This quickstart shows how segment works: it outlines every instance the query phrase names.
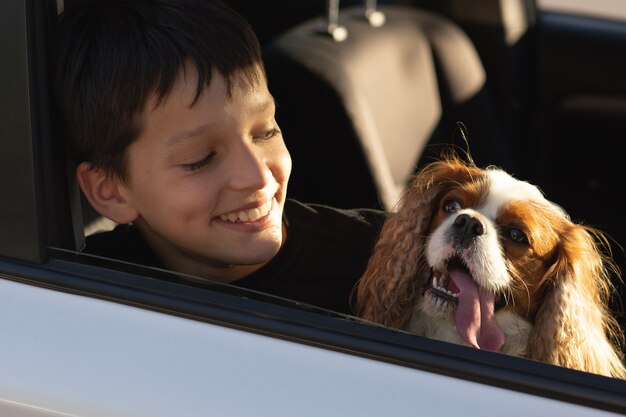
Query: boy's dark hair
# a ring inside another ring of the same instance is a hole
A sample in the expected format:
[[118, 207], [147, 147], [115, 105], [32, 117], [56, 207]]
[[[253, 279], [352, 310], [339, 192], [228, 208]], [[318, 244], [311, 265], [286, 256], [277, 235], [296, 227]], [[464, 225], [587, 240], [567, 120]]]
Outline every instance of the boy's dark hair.
[[199, 73], [196, 100], [211, 80], [213, 70], [224, 75], [230, 95], [234, 84], [240, 80], [253, 84], [257, 83], [259, 74], [264, 76], [258, 39], [246, 20], [220, 1], [208, 0], [83, 0], [67, 6], [59, 18], [54, 82], [70, 153], [76, 163], [87, 162], [122, 181], [127, 180], [125, 150], [141, 133], [141, 114], [148, 99], [155, 93], [160, 100], [168, 95], [179, 71], [187, 63], [194, 65]]

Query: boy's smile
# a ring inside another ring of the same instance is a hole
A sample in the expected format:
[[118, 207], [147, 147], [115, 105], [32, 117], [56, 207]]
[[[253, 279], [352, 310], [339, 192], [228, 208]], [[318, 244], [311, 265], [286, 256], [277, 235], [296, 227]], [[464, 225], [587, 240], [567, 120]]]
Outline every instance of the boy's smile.
[[225, 79], [216, 70], [210, 83], [196, 101], [197, 74], [192, 66], [187, 65], [179, 74], [172, 91], [159, 102], [155, 97], [147, 102], [140, 123], [142, 131], [125, 153], [129, 176], [127, 183], [118, 185], [120, 194], [136, 215], [134, 222], [167, 267], [185, 273], [230, 282], [242, 277], [264, 265], [277, 253], [284, 239], [282, 216], [291, 164], [291, 160], [274, 117], [275, 105], [259, 69], [259, 83], [252, 84], [235, 77], [231, 96], [228, 92]]
[[246, 208], [219, 215], [217, 220], [222, 221], [229, 224], [238, 225], [249, 227], [261, 227], [269, 222], [273, 219], [274, 197], [272, 199], [260, 204], [252, 204], [250, 208]]

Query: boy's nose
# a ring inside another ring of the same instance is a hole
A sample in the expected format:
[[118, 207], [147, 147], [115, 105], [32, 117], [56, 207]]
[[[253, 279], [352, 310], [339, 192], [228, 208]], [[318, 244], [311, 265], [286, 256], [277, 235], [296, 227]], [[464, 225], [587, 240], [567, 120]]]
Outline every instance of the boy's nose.
[[253, 145], [246, 144], [241, 146], [238, 151], [231, 170], [232, 174], [231, 181], [231, 185], [234, 189], [239, 190], [253, 189], [258, 190], [262, 188], [271, 181], [272, 173], [266, 161], [266, 156], [264, 152]]

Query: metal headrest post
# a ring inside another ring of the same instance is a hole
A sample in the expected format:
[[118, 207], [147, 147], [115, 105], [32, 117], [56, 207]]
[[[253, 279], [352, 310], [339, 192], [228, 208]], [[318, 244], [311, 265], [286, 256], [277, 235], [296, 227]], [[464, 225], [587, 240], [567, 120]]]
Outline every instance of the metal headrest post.
[[327, 0], [327, 5], [326, 12], [327, 12], [325, 24], [319, 28], [319, 32], [326, 35], [330, 35], [336, 42], [341, 42], [348, 38], [348, 34], [347, 29], [339, 24], [339, 0]]
[[[318, 29], [320, 33], [331, 36], [336, 42], [341, 42], [348, 38], [348, 34], [347, 29], [339, 23], [339, 0], [327, 0], [326, 5], [326, 19], [325, 24], [321, 25]], [[386, 18], [383, 12], [377, 10], [377, 0], [364, 0], [364, 11], [363, 15], [372, 27], [379, 27], [385, 24]]]
[[375, 27], [379, 27], [384, 25], [386, 19], [384, 13], [378, 10], [377, 9], [377, 0], [365, 0], [364, 3], [365, 17], [369, 22], [371, 26]]

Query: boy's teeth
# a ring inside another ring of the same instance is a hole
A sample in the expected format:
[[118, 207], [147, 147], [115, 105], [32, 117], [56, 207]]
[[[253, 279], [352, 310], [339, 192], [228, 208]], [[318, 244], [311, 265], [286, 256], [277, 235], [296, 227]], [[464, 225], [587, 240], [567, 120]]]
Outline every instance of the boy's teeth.
[[267, 215], [271, 209], [273, 203], [269, 202], [258, 208], [254, 208], [249, 210], [243, 210], [239, 212], [234, 212], [219, 216], [221, 220], [231, 222], [233, 223], [238, 222], [254, 222]]
[[255, 208], [255, 209], [249, 211], [248, 213], [249, 221], [255, 221], [262, 217], [259, 210]]

